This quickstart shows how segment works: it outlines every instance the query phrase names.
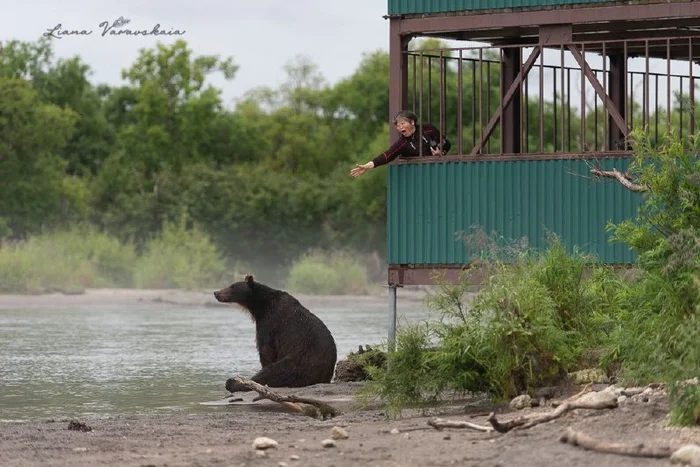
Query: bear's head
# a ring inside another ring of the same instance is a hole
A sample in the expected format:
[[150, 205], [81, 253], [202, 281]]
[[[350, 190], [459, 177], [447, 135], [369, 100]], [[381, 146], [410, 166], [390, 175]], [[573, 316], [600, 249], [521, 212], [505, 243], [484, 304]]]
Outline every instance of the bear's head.
[[214, 296], [219, 302], [228, 303], [235, 303], [249, 310], [254, 298], [253, 287], [255, 283], [254, 279], [252, 275], [247, 275], [244, 281], [234, 283], [230, 286], [214, 292]]

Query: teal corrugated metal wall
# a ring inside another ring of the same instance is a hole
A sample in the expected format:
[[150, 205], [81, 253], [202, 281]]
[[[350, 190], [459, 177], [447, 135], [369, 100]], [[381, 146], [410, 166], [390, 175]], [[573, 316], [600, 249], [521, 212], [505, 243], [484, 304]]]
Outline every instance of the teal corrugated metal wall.
[[388, 14], [423, 14], [491, 9], [520, 8], [529, 8], [562, 5], [574, 5], [600, 3], [630, 3], [626, 1], [604, 0], [388, 0]]
[[[633, 193], [610, 179], [600, 184], [584, 177], [591, 171], [584, 160], [544, 160], [535, 161], [464, 162], [392, 165], [388, 166], [388, 263], [393, 264], [465, 264], [471, 256], [457, 234], [477, 224], [487, 232], [495, 231], [507, 240], [526, 236], [531, 247], [546, 247], [546, 232], [553, 232], [560, 236], [569, 249], [575, 245], [586, 252], [595, 254], [605, 263], [632, 263], [635, 257], [624, 244], [610, 243], [605, 227], [609, 220], [616, 222], [636, 216], [637, 208], [642, 200], [641, 195]], [[630, 166], [627, 158], [600, 160], [601, 168], [609, 170], [616, 168], [623, 171]]]

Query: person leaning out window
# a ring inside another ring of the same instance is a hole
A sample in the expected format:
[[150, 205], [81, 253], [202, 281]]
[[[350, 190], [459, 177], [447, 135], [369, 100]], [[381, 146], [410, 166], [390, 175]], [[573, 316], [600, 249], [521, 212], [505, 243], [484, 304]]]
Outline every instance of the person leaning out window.
[[[440, 137], [440, 132], [432, 123], [421, 124], [422, 130], [417, 126], [418, 120], [416, 115], [409, 111], [401, 111], [396, 116], [393, 123], [401, 135], [388, 149], [371, 160], [364, 164], [358, 164], [351, 171], [352, 177], [359, 177], [368, 170], [389, 163], [398, 157], [405, 158], [423, 156], [437, 156], [446, 154], [452, 145], [447, 138], [443, 138], [442, 152], [439, 145]], [[422, 153], [419, 154], [421, 142], [418, 136], [422, 136]]]

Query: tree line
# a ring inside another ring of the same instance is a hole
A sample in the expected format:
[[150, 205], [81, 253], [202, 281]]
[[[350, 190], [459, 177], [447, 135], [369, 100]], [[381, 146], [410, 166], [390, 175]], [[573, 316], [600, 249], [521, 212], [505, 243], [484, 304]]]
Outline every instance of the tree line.
[[[248, 91], [231, 110], [224, 105], [221, 91], [206, 82], [216, 72], [233, 81], [239, 68], [232, 57], [196, 56], [184, 40], [142, 49], [133, 63], [122, 71], [123, 85], [93, 84], [90, 66], [79, 57], [56, 59], [49, 38], [32, 42], [8, 41], [0, 53], [0, 238], [12, 241], [85, 223], [138, 246], [160, 231], [166, 221], [179, 221], [183, 215], [206, 231], [229, 260], [254, 265], [284, 266], [309, 249], [341, 249], [383, 257], [386, 249], [386, 170], [375, 170], [357, 180], [348, 176], [351, 166], [383, 151], [388, 146], [389, 60], [385, 51], [367, 52], [351, 75], [330, 86], [314, 63], [302, 56], [284, 66], [285, 82], [277, 88], [260, 87]], [[499, 82], [495, 75], [488, 81], [491, 106], [496, 107]], [[473, 134], [474, 118], [466, 111], [462, 121], [464, 135]], [[478, 98], [470, 93], [472, 75], [463, 75], [464, 101]], [[445, 77], [448, 91], [457, 87], [457, 74], [450, 68]], [[553, 121], [552, 104], [545, 102], [546, 121]], [[421, 45], [428, 50], [440, 44], [433, 39]], [[455, 139], [456, 129], [451, 122], [447, 135]]]

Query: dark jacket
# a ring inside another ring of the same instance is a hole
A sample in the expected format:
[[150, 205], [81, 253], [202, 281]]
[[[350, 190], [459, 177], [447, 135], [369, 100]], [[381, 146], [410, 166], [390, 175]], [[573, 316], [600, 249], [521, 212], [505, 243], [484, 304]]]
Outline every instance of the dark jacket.
[[[382, 165], [387, 164], [400, 156], [406, 158], [419, 156], [419, 148], [420, 142], [418, 137], [420, 133], [420, 127], [417, 127], [414, 133], [408, 137], [400, 135], [398, 140], [391, 145], [388, 149], [374, 158], [373, 161], [375, 167]], [[432, 156], [431, 146], [436, 147], [439, 145], [440, 137], [440, 132], [434, 125], [427, 123], [422, 126], [423, 143], [422, 144], [422, 156]], [[443, 154], [449, 150], [451, 145], [447, 138], [443, 138]]]

